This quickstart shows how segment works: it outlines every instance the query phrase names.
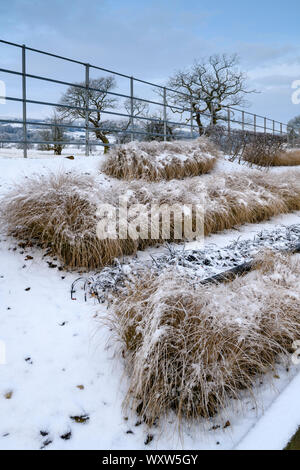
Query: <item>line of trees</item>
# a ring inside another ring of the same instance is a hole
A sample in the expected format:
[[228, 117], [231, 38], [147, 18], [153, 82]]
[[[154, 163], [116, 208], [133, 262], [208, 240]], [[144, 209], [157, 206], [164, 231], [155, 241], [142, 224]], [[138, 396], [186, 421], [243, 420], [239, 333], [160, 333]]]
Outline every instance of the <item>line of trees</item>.
[[300, 142], [300, 115], [298, 115], [296, 116], [288, 122], [288, 131], [290, 142], [296, 145], [297, 146], [299, 146]]
[[[104, 151], [108, 151], [109, 134], [114, 134], [118, 142], [123, 143], [129, 140], [134, 118], [148, 118], [139, 122], [140, 139], [162, 140], [161, 134], [167, 133], [167, 139], [172, 140], [174, 133], [175, 127], [168, 124], [166, 130], [162, 115], [150, 115], [148, 103], [135, 99], [132, 104], [130, 99], [126, 99], [124, 103], [125, 112], [134, 116], [113, 122], [105, 119], [105, 111], [116, 109], [118, 102], [117, 98], [110, 94], [116, 87], [115, 77], [101, 77], [97, 79], [90, 80], [90, 87], [87, 91], [84, 83], [78, 83], [79, 87], [71, 85], [62, 96], [58, 107], [48, 122], [52, 125], [40, 132], [40, 139], [50, 143], [39, 146], [44, 150], [54, 150], [55, 154], [60, 155], [64, 146], [65, 132], [61, 124], [66, 123], [70, 124], [75, 121], [88, 119], [89, 126], [93, 129], [95, 137], [105, 145]], [[187, 124], [193, 119], [196, 123], [199, 135], [203, 135], [206, 126], [203, 121], [203, 115], [208, 114], [211, 123], [215, 125], [221, 120], [226, 120], [223, 110], [225, 106], [238, 106], [242, 107], [247, 105], [245, 98], [248, 94], [256, 92], [247, 87], [245, 74], [239, 70], [237, 55], [224, 55], [214, 55], [196, 62], [188, 70], [179, 70], [170, 77], [165, 86], [175, 91], [167, 93], [167, 106], [172, 113], [186, 116], [189, 112], [189, 117], [184, 119]], [[139, 137], [137, 132], [135, 138]]]

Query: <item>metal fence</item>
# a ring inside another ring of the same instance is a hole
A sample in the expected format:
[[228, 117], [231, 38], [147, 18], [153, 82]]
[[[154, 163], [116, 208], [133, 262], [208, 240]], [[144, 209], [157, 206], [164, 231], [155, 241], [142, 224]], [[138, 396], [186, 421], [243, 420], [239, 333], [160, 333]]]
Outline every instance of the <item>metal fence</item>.
[[[4, 96], [8, 102], [20, 103], [22, 107], [22, 119], [6, 118], [0, 118], [0, 124], [17, 124], [22, 126], [22, 140], [11, 140], [0, 138], [0, 143], [19, 144], [23, 146], [24, 155], [26, 159], [29, 146], [33, 144], [44, 145], [59, 143], [51, 140], [28, 140], [28, 126], [40, 128], [54, 126], [67, 129], [79, 130], [85, 133], [85, 139], [75, 141], [68, 139], [59, 142], [61, 145], [83, 145], [87, 156], [91, 146], [110, 146], [114, 143], [104, 143], [90, 137], [92, 132], [95, 136], [95, 127], [91, 127], [88, 117], [100, 110], [103, 115], [112, 116], [115, 120], [105, 124], [105, 134], [116, 134], [122, 132], [131, 140], [150, 138], [162, 140], [169, 140], [168, 127], [181, 129], [181, 137], [192, 138], [199, 136], [199, 128], [195, 121], [194, 111], [191, 106], [181, 107], [170, 103], [169, 98], [177, 95], [190, 100], [199, 100], [191, 95], [163, 86], [97, 66], [22, 45], [0, 40], [0, 43], [6, 47], [20, 50], [20, 63], [21, 67], [19, 71], [0, 67], [0, 72], [10, 77], [15, 75], [21, 79], [21, 96]], [[284, 123], [243, 110], [228, 106], [222, 106], [222, 115], [221, 120], [227, 133], [250, 130], [251, 134], [262, 133], [284, 136], [290, 144], [294, 144], [295, 134], [294, 130]], [[82, 69], [84, 81], [75, 83], [69, 81], [57, 79], [42, 75], [29, 73], [27, 57], [28, 52], [57, 59], [61, 61], [79, 65]], [[43, 82], [86, 90], [86, 104], [85, 108], [72, 104], [65, 104], [37, 99], [28, 99], [28, 79]], [[55, 123], [28, 119], [28, 105], [34, 105], [50, 107], [56, 109], [68, 109], [84, 113], [85, 117], [81, 122], [63, 123], [65, 122]], [[120, 77], [128, 82], [129, 94], [102, 90], [91, 86], [90, 74], [92, 70], [110, 74], [115, 77]], [[89, 101], [89, 92], [105, 92], [110, 97], [127, 100], [130, 104], [130, 112], [121, 112], [114, 109], [99, 109], [92, 107]], [[161, 110], [161, 118], [134, 114], [134, 104], [137, 102], [153, 105]], [[147, 85], [157, 92], [158, 99], [150, 99], [139, 97], [135, 91], [137, 84]], [[206, 112], [201, 113], [201, 117], [206, 120], [206, 129], [213, 125], [213, 109], [210, 113]], [[152, 132], [142, 127], [145, 123], [159, 124], [160, 132]], [[121, 118], [129, 120], [129, 125], [123, 130], [118, 127], [118, 122]], [[168, 111], [181, 116], [179, 120], [169, 118]]]

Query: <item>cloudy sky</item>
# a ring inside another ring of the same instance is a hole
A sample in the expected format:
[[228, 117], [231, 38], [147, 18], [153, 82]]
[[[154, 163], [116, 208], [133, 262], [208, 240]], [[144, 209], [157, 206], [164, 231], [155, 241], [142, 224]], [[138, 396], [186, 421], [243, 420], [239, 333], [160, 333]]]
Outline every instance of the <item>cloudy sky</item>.
[[[202, 0], [90, 0], [85, 2], [76, 0], [0, 0], [0, 38], [33, 47], [46, 50], [159, 83], [163, 83], [175, 70], [189, 67], [195, 59], [214, 53], [239, 53], [241, 68], [248, 73], [250, 87], [255, 88], [261, 92], [250, 97], [251, 103], [249, 110], [285, 122], [300, 112], [300, 105], [291, 104], [292, 81], [300, 79], [300, 37], [299, 28], [300, 0], [252, 0], [248, 2], [216, 0], [212, 1]], [[8, 48], [0, 47], [0, 63], [11, 66], [13, 54]], [[40, 63], [44, 68], [44, 62], [40, 59], [31, 65], [36, 73]]]

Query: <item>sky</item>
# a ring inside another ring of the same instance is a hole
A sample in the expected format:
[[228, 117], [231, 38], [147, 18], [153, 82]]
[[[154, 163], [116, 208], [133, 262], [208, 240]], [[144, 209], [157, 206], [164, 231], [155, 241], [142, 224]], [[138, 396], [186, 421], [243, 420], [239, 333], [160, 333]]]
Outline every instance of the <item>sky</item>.
[[[226, 1], [188, 0], [90, 0], [86, 2], [75, 0], [50, 1], [40, 0], [0, 0], [0, 39], [22, 44], [81, 60], [89, 63], [162, 84], [177, 70], [189, 68], [194, 60], [218, 53], [237, 53], [240, 58], [240, 68], [247, 73], [249, 87], [260, 91], [247, 97], [251, 104], [248, 110], [284, 122], [300, 113], [300, 104], [292, 104], [292, 82], [300, 79], [300, 35], [299, 30], [300, 2], [295, 0], [280, 1], [276, 0]], [[44, 70], [56, 77], [59, 72], [66, 74], [64, 67], [45, 63], [45, 58], [35, 56], [30, 64], [32, 73]], [[0, 47], [0, 66], [12, 66], [14, 54], [8, 47]], [[74, 71], [71, 67], [69, 73], [71, 79]], [[47, 89], [43, 89], [43, 93], [48, 93]]]

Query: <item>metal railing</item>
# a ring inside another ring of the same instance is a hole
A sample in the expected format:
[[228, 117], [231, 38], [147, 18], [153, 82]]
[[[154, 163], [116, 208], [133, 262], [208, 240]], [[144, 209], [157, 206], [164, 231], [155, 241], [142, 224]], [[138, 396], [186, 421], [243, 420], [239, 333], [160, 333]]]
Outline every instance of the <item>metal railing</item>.
[[[8, 101], [22, 104], [22, 119], [0, 119], [0, 124], [19, 124], [22, 128], [22, 140], [15, 140], [3, 139], [0, 132], [0, 143], [22, 144], [25, 159], [27, 157], [28, 147], [33, 144], [44, 145], [52, 144], [85, 146], [85, 154], [89, 155], [90, 146], [110, 146], [115, 144], [101, 142], [90, 138], [90, 132], [95, 133], [96, 129], [90, 126], [89, 119], [90, 113], [101, 111], [101, 114], [129, 120], [129, 125], [123, 130], [118, 127], [118, 121], [107, 123], [105, 129], [105, 133], [126, 134], [133, 140], [143, 136], [168, 140], [168, 126], [179, 128], [185, 132], [184, 137], [194, 138], [199, 135], [199, 128], [195, 121], [194, 110], [191, 102], [199, 99], [191, 95], [141, 79], [59, 55], [3, 40], [0, 40], [0, 44], [21, 49], [21, 71], [4, 68], [0, 68], [0, 72], [9, 75], [20, 77], [22, 85], [22, 97], [10, 96], [3, 97]], [[291, 127], [281, 122], [243, 110], [228, 106], [222, 106], [223, 116], [218, 118], [225, 123], [226, 132], [231, 133], [235, 130], [244, 131], [249, 128], [252, 133], [266, 133], [286, 136], [287, 142], [295, 138], [295, 133]], [[27, 66], [27, 51], [79, 65], [84, 68], [84, 81], [80, 83], [74, 83], [45, 76], [28, 73]], [[28, 99], [27, 94], [27, 79], [29, 79], [86, 90], [86, 103], [85, 107], [56, 102]], [[57, 109], [67, 109], [84, 113], [85, 117], [83, 124], [65, 123], [54, 123], [27, 119], [27, 109], [29, 104], [41, 106], [46, 106]], [[65, 140], [61, 141], [47, 140], [28, 140], [28, 126], [44, 127], [54, 127], [82, 130], [85, 134], [84, 141]], [[91, 87], [90, 70], [96, 70], [129, 80], [129, 94], [95, 88]], [[122, 98], [130, 101], [130, 113], [120, 112], [110, 109], [99, 109], [91, 107], [88, 98], [90, 92], [99, 92], [118, 99]], [[134, 114], [134, 102], [139, 102], [160, 107], [162, 111], [162, 118]], [[149, 86], [158, 91], [159, 101], [135, 96], [134, 90], [137, 83]], [[184, 107], [168, 103], [168, 95], [173, 96], [180, 96], [186, 99], [191, 103], [190, 107]], [[150, 132], [142, 129], [141, 124], [146, 122], [161, 124], [162, 132]], [[168, 110], [174, 113], [178, 112], [182, 115], [187, 112], [189, 116], [183, 121], [169, 120], [168, 115]], [[202, 112], [200, 117], [207, 120], [207, 128], [213, 124], [214, 110], [214, 104], [210, 112]]]

